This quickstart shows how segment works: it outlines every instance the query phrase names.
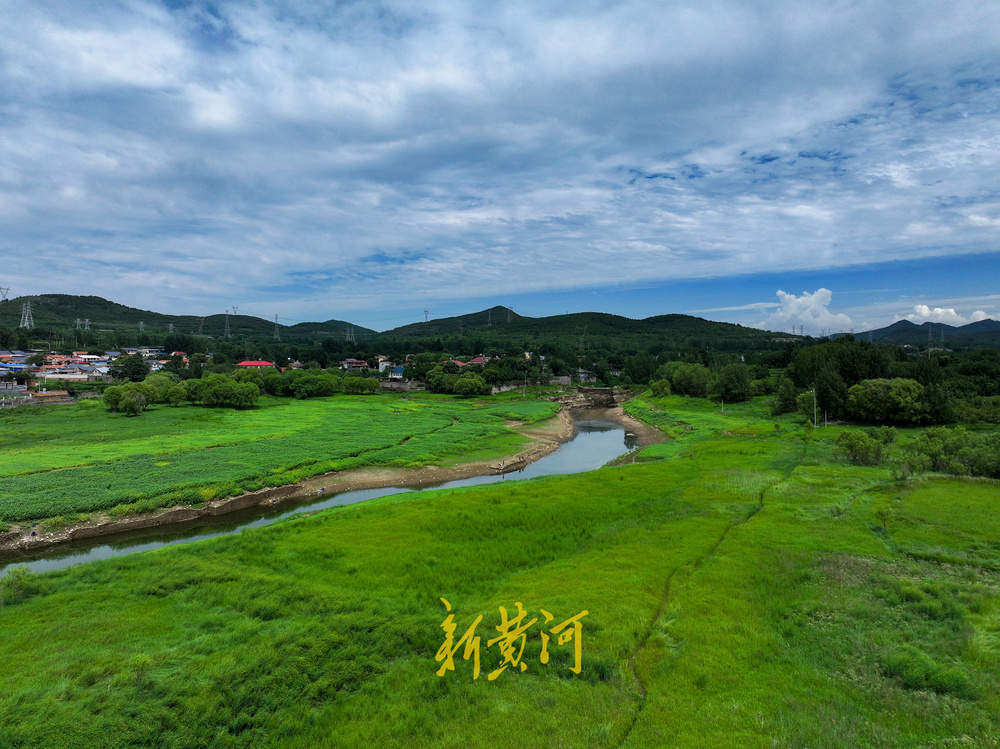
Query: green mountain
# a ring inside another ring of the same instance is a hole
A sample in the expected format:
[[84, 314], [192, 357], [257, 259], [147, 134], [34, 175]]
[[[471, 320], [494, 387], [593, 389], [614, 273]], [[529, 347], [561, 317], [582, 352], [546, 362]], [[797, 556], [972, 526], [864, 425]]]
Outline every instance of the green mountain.
[[[218, 314], [201, 317], [189, 315], [169, 315], [130, 307], [95, 296], [82, 296], [58, 294], [45, 294], [40, 296], [21, 297], [0, 303], [0, 327], [16, 328], [20, 322], [22, 303], [30, 300], [35, 329], [74, 329], [89, 322], [90, 330], [95, 332], [106, 331], [136, 333], [142, 325], [144, 333], [159, 337], [170, 333], [224, 337], [227, 317], [232, 338], [273, 338], [275, 323], [271, 321], [248, 315], [232, 315]], [[321, 323], [304, 323], [290, 326], [278, 325], [281, 340], [311, 340], [328, 336], [344, 337], [353, 330], [355, 336], [373, 335], [375, 331], [338, 320], [329, 320]]]
[[881, 343], [901, 345], [944, 347], [944, 348], [965, 347], [1000, 347], [1000, 322], [990, 319], [959, 326], [954, 326], [942, 323], [926, 322], [918, 325], [908, 320], [900, 320], [886, 327], [856, 334], [855, 338]]
[[473, 348], [488, 348], [490, 343], [522, 341], [529, 346], [541, 341], [570, 348], [627, 341], [632, 346], [646, 348], [656, 343], [669, 347], [704, 344], [716, 349], [769, 348], [784, 340], [801, 338], [728, 323], [710, 321], [688, 315], [672, 314], [636, 319], [605, 313], [590, 312], [566, 314], [535, 318], [519, 315], [505, 307], [498, 306], [474, 313], [411, 324], [383, 332], [377, 338], [388, 341], [426, 341], [456, 339], [472, 339], [485, 345]]

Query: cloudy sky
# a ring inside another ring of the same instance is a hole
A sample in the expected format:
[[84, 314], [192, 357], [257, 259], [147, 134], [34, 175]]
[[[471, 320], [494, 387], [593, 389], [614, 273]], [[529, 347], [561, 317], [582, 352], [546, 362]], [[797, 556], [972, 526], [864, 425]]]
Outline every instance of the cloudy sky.
[[287, 322], [339, 318], [378, 328], [505, 303], [528, 315], [597, 309], [636, 317], [679, 311], [785, 330], [863, 329], [905, 317], [959, 323], [1000, 314], [1000, 2], [622, 2], [293, 2], [169, 2], [41, 3], [0, 0], [9, 27], [0, 42], [0, 282], [16, 295], [49, 292], [95, 294], [156, 311], [209, 315], [229, 307]]

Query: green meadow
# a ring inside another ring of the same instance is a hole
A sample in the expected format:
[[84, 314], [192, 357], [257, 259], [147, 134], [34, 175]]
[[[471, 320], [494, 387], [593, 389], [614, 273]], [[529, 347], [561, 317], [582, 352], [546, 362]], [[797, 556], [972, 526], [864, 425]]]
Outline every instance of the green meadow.
[[109, 412], [95, 400], [69, 407], [16, 409], [0, 413], [0, 521], [17, 522], [107, 510], [125, 514], [179, 503], [196, 504], [218, 497], [294, 482], [322, 473], [366, 466], [414, 467], [463, 461], [475, 444], [474, 460], [514, 453], [529, 441], [506, 426], [512, 419], [528, 423], [554, 415], [557, 406], [548, 402], [507, 397], [472, 401], [422, 394], [403, 399], [398, 396], [341, 396], [309, 400], [262, 397], [257, 408], [246, 410], [158, 406], [135, 418]]
[[[646, 448], [633, 463], [575, 475], [400, 495], [288, 519], [268, 527], [40, 575], [14, 574], [4, 580], [0, 627], [0, 746], [266, 746], [829, 747], [996, 746], [1000, 736], [1000, 483], [930, 475], [897, 482], [890, 467], [849, 466], [833, 450], [840, 427], [807, 429], [794, 417], [771, 417], [763, 399], [721, 410], [701, 399], [646, 397], [629, 402], [627, 410], [664, 430], [674, 440]], [[495, 638], [502, 605], [512, 614], [518, 601], [537, 622], [527, 631], [522, 663], [488, 680], [501, 659]], [[453, 671], [437, 676], [446, 612], [441, 597], [450, 601], [459, 638], [479, 615], [481, 675], [458, 648]], [[548, 664], [541, 662], [544, 608], [556, 623], [582, 612], [582, 670], [574, 674], [573, 642], [547, 641]], [[917, 434], [901, 432], [895, 451]], [[394, 401], [378, 401], [391, 416]]]

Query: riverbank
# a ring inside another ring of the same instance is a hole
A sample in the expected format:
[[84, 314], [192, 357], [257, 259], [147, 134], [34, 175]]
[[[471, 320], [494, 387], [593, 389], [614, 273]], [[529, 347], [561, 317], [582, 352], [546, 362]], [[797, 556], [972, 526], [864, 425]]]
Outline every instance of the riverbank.
[[[201, 505], [175, 505], [147, 513], [119, 517], [106, 513], [96, 514], [83, 521], [58, 528], [46, 529], [44, 523], [33, 526], [15, 525], [0, 535], [0, 555], [15, 555], [19, 553], [33, 553], [46, 548], [72, 542], [127, 533], [144, 529], [177, 526], [204, 518], [221, 516], [256, 507], [267, 507], [350, 491], [388, 487], [410, 487], [431, 486], [455, 480], [496, 473], [495, 464], [523, 467], [551, 453], [574, 436], [574, 419], [568, 408], [562, 408], [553, 418], [519, 427], [512, 423], [510, 428], [532, 440], [525, 448], [499, 459], [474, 461], [447, 466], [432, 465], [414, 469], [375, 467], [366, 467], [322, 474], [297, 482], [213, 500]], [[616, 420], [616, 415], [608, 415], [607, 420]]]

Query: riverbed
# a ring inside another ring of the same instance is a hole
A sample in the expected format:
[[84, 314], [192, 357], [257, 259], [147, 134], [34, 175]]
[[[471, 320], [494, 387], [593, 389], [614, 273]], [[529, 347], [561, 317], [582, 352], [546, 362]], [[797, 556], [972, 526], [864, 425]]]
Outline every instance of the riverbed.
[[98, 560], [139, 553], [167, 546], [238, 533], [248, 528], [262, 527], [298, 514], [358, 503], [378, 497], [437, 488], [454, 488], [506, 481], [524, 480], [549, 475], [577, 473], [596, 469], [639, 445], [641, 439], [616, 420], [592, 411], [581, 411], [573, 415], [573, 436], [553, 451], [513, 472], [472, 476], [444, 482], [418, 486], [385, 486], [327, 493], [318, 490], [314, 496], [289, 500], [276, 505], [259, 505], [217, 516], [210, 515], [180, 524], [154, 527], [30, 550], [6, 553], [0, 560], [0, 577], [12, 567], [26, 567], [33, 572], [46, 572]]

